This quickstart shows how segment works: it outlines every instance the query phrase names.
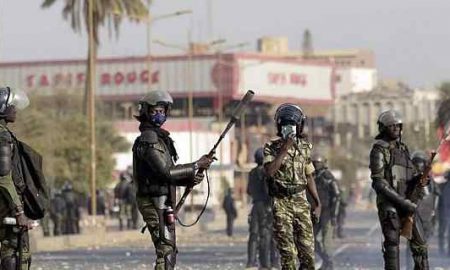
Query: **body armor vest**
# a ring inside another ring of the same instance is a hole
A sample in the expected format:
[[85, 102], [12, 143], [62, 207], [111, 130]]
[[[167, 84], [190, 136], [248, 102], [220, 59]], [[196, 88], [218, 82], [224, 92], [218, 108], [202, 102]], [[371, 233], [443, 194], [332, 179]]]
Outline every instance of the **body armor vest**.
[[148, 147], [152, 147], [156, 149], [157, 155], [152, 158], [155, 159], [159, 159], [159, 161], [163, 162], [167, 168], [173, 167], [174, 163], [169, 148], [164, 141], [164, 140], [158, 137], [158, 143], [151, 144], [145, 140], [145, 136], [143, 135], [137, 138], [133, 147], [134, 173], [134, 180], [137, 186], [137, 195], [147, 195], [154, 196], [169, 195], [170, 184], [165, 181], [161, 180], [159, 175], [154, 170], [151, 165], [154, 160], [150, 160], [150, 157], [145, 156], [145, 153]]
[[408, 151], [402, 144], [400, 147], [396, 147], [390, 150], [390, 161], [389, 165], [390, 169], [389, 182], [392, 187], [396, 192], [402, 196], [405, 196], [406, 188], [407, 190], [408, 182], [414, 177], [414, 165], [410, 159]]
[[331, 199], [330, 196], [330, 186], [332, 179], [329, 179], [323, 176], [325, 176], [326, 169], [322, 169], [318, 171], [316, 171], [316, 186], [319, 197], [320, 200], [324, 208], [323, 210], [325, 210], [329, 207], [329, 203]]

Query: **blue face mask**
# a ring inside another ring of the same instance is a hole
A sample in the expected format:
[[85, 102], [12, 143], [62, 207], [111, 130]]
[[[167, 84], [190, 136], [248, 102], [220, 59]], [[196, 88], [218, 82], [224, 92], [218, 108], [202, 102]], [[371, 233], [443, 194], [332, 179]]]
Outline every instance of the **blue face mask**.
[[155, 114], [150, 116], [150, 119], [153, 124], [158, 127], [162, 126], [166, 120], [167, 117], [166, 116], [164, 113], [159, 113], [159, 112]]

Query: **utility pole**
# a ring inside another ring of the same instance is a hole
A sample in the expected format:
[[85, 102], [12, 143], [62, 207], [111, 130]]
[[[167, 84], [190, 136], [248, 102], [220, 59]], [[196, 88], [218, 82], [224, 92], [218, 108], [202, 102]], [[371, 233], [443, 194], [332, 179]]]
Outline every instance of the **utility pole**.
[[96, 59], [96, 46], [94, 36], [94, 11], [93, 7], [94, 3], [94, 0], [88, 0], [88, 35], [89, 51], [88, 68], [89, 72], [88, 81], [88, 89], [89, 93], [88, 98], [88, 117], [89, 121], [90, 143], [90, 173], [91, 195], [91, 206], [92, 214], [95, 221], [96, 211], [96, 153], [95, 110], [95, 95], [96, 73], [95, 61]]

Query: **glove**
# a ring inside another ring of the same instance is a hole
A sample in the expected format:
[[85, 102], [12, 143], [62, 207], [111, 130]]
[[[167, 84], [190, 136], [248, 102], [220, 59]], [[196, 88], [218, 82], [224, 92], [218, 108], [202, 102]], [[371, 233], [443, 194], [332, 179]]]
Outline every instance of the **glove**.
[[194, 185], [198, 185], [199, 184], [203, 181], [204, 177], [204, 174], [202, 173], [197, 173], [194, 178], [193, 183]]

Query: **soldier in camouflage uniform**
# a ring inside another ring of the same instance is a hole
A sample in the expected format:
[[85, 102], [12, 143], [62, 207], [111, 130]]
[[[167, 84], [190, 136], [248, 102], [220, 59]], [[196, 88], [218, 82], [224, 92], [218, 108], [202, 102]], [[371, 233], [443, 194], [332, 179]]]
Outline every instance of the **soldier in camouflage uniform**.
[[322, 258], [323, 262], [320, 270], [333, 270], [333, 264], [330, 252], [332, 238], [333, 228], [336, 224], [336, 219], [339, 206], [340, 196], [340, 191], [336, 180], [332, 173], [328, 169], [326, 163], [326, 159], [321, 155], [315, 152], [312, 156], [312, 160], [315, 170], [315, 180], [317, 189], [322, 206], [322, 212], [318, 223], [314, 224], [314, 233], [316, 250], [320, 257]]
[[[296, 270], [296, 260], [295, 255], [297, 255], [300, 263], [299, 269], [314, 270], [314, 242], [312, 216], [318, 220], [321, 207], [313, 176], [314, 168], [310, 158], [312, 144], [307, 141], [303, 133], [303, 127], [306, 117], [299, 106], [287, 103], [279, 106], [275, 115], [275, 120], [277, 128], [277, 134], [280, 138], [270, 141], [264, 145], [264, 165], [268, 180], [269, 191], [273, 199], [274, 235], [280, 253], [282, 270]], [[306, 189], [310, 193], [314, 202], [312, 211], [306, 196]]]
[[135, 141], [133, 148], [133, 180], [136, 185], [138, 207], [149, 231], [156, 250], [156, 261], [155, 270], [171, 270], [175, 268], [177, 248], [176, 248], [174, 211], [176, 204], [176, 186], [183, 186], [200, 183], [203, 179], [203, 175], [195, 174], [198, 169], [208, 169], [213, 160], [205, 155], [195, 162], [186, 164], [174, 165], [178, 158], [173, 140], [169, 137], [169, 132], [161, 128], [166, 120], [170, 107], [173, 103], [172, 97], [165, 91], [150, 91], [139, 103], [139, 115], [135, 117], [140, 123], [139, 127], [141, 134]]
[[[370, 166], [373, 189], [377, 192], [377, 202], [378, 214], [382, 231], [384, 238], [383, 246], [384, 268], [388, 270], [396, 270], [400, 269], [399, 258], [399, 252], [401, 220], [416, 212], [417, 205], [405, 197], [407, 190], [414, 187], [417, 179], [416, 170], [412, 161], [407, 146], [401, 141], [402, 121], [398, 113], [392, 110], [388, 110], [380, 114], [378, 120], [379, 134], [374, 138], [377, 140], [373, 145], [370, 155]], [[419, 270], [425, 270], [429, 269], [426, 239], [423, 232], [422, 223], [418, 215], [415, 215], [412, 237], [410, 245], [415, 265], [414, 269]], [[410, 199], [419, 200], [421, 196], [419, 188], [413, 193], [418, 197]]]
[[[28, 229], [30, 229], [28, 218], [24, 213], [23, 198], [23, 194], [20, 193], [20, 189], [16, 187], [16, 179], [12, 174], [20, 164], [14, 161], [18, 154], [16, 140], [14, 140], [6, 124], [15, 122], [17, 109], [23, 109], [30, 103], [25, 93], [13, 90], [8, 87], [0, 87], [0, 244], [0, 262], [0, 270], [16, 270], [21, 263], [21, 270], [28, 270], [31, 264], [31, 254], [29, 242]], [[5, 225], [2, 222], [5, 217], [15, 217], [17, 226]], [[21, 262], [19, 262], [20, 253], [22, 253]]]

